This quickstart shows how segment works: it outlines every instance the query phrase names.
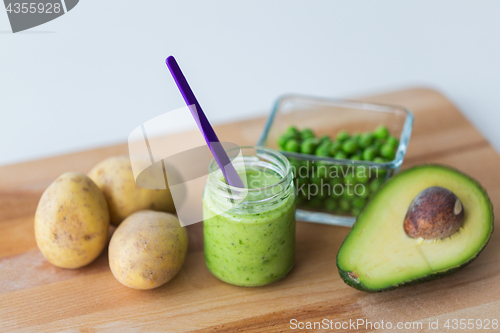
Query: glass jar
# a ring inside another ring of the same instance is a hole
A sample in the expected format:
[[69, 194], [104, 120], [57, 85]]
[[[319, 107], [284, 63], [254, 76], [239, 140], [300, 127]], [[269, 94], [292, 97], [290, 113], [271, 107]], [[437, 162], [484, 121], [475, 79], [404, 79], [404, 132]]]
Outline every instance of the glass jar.
[[[402, 165], [412, 131], [413, 115], [411, 111], [403, 107], [354, 102], [299, 95], [286, 95], [278, 98], [268, 119], [258, 145], [280, 150], [277, 140], [290, 126], [296, 126], [299, 130], [306, 129], [312, 130], [318, 138], [324, 136], [335, 138], [339, 131], [344, 130], [353, 135], [359, 132], [374, 131], [377, 126], [384, 125], [389, 129], [391, 135], [398, 139], [397, 151], [394, 159], [380, 162], [320, 156], [295, 152], [281, 151], [289, 160], [296, 173], [297, 203], [297, 220], [351, 227], [356, 220], [357, 216], [377, 190], [386, 180], [397, 172]], [[359, 192], [349, 195], [353, 193], [352, 188], [358, 185]], [[358, 173], [361, 169], [367, 171]]]
[[212, 160], [209, 167], [209, 175], [203, 196], [204, 236], [204, 249], [206, 265], [214, 276], [225, 282], [240, 286], [260, 286], [274, 282], [285, 276], [293, 268], [295, 256], [295, 190], [292, 170], [286, 157], [280, 153], [265, 147], [253, 146], [239, 147], [240, 153], [232, 163], [245, 184], [245, 189], [240, 189], [227, 185], [221, 171], [216, 162]]

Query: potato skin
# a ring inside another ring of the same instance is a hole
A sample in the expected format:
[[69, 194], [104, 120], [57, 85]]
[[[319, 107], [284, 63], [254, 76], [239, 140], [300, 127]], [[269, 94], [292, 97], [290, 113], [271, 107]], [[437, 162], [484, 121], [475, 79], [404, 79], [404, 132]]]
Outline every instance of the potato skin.
[[46, 189], [42, 195], [37, 208], [34, 221], [35, 237], [39, 249], [51, 264], [63, 268], [79, 268], [92, 262], [101, 254], [107, 242], [109, 225], [109, 214], [106, 201], [103, 194], [90, 178], [84, 174], [75, 172], [67, 172], [60, 176]]
[[177, 217], [168, 213], [145, 210], [134, 213], [125, 219], [115, 231], [111, 239], [109, 247], [109, 262], [111, 270], [116, 279], [125, 286], [137, 289], [150, 289], [158, 287], [168, 282], [179, 272], [185, 260], [188, 243], [187, 232], [185, 228], [181, 227]]
[[91, 169], [88, 175], [97, 185], [105, 195], [108, 205], [110, 213], [110, 220], [112, 224], [118, 225], [128, 216], [137, 211], [146, 209], [174, 213], [175, 208], [171, 194], [169, 189], [148, 189], [137, 187], [133, 174], [130, 160], [128, 156], [114, 156], [106, 159], [99, 163]]

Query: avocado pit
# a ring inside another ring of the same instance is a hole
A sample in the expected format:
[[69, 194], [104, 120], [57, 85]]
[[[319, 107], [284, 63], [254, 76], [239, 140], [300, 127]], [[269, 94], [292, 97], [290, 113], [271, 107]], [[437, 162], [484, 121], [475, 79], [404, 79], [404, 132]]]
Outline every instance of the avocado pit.
[[464, 208], [459, 198], [452, 192], [445, 188], [436, 186], [427, 188], [418, 194], [411, 204], [407, 212], [404, 222], [404, 229], [407, 235], [412, 238], [435, 239], [443, 239], [452, 235], [462, 226], [464, 218]]

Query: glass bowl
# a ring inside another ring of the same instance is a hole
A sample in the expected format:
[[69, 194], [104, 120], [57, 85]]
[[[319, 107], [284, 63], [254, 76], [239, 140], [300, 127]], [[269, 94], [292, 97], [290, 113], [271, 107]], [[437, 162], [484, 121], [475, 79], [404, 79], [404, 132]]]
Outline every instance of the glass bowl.
[[[357, 216], [379, 187], [390, 177], [398, 171], [403, 162], [412, 130], [413, 118], [411, 111], [403, 107], [354, 102], [297, 95], [286, 95], [278, 98], [268, 119], [258, 145], [280, 150], [289, 160], [294, 169], [298, 202], [297, 216], [298, 220], [345, 226], [352, 226]], [[394, 159], [380, 162], [319, 156], [281, 150], [277, 141], [291, 126], [295, 126], [298, 130], [311, 129], [317, 137], [330, 136], [333, 140], [342, 129], [352, 134], [373, 131], [380, 125], [384, 125], [398, 141], [394, 147], [396, 151]]]

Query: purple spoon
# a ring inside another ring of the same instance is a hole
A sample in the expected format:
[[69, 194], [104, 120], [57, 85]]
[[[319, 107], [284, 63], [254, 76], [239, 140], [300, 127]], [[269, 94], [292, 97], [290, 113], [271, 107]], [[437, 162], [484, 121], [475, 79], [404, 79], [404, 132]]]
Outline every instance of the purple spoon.
[[203, 111], [187, 81], [175, 59], [173, 56], [169, 56], [166, 60], [166, 64], [172, 75], [188, 107], [194, 104], [195, 108], [189, 108], [197, 124], [199, 129], [202, 133], [209, 148], [224, 176], [229, 185], [235, 187], [244, 188], [244, 184], [236, 171], [223, 147], [222, 146], [216, 134]]

